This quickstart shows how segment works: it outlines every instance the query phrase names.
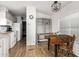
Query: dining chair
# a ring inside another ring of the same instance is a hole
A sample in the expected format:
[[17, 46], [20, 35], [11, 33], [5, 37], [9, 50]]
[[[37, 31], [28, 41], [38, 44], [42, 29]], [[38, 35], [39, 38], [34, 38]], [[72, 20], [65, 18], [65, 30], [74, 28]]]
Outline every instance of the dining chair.
[[60, 50], [61, 56], [68, 56], [66, 57], [71, 56], [73, 56], [73, 46], [75, 39], [75, 35], [71, 36], [72, 35], [68, 35], [70, 36], [68, 40], [67, 38], [68, 42], [64, 42], [64, 43], [65, 44], [61, 45]]

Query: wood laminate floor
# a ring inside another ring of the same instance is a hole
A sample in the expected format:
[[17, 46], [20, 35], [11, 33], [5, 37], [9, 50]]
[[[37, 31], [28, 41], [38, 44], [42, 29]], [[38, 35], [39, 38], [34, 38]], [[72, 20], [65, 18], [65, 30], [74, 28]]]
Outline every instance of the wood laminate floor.
[[[11, 53], [9, 54], [11, 58], [12, 57], [54, 57], [54, 51], [50, 51], [52, 50], [48, 51], [47, 46], [46, 44], [37, 45], [33, 46], [26, 46], [26, 42], [24, 38], [23, 40], [22, 40], [18, 42], [17, 43], [13, 48], [11, 48], [9, 52]], [[74, 55], [70, 56], [73, 57], [74, 57]], [[62, 56], [62, 53], [61, 54]]]

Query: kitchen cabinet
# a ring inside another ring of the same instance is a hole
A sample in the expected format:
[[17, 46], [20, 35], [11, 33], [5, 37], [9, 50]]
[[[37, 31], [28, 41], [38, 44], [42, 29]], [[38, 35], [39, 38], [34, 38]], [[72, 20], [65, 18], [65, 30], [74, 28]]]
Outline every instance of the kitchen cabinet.
[[2, 50], [3, 56], [4, 57], [8, 57], [9, 55], [9, 38], [8, 37], [6, 38], [7, 37], [3, 38], [3, 46], [2, 44], [3, 48], [3, 52]]
[[9, 49], [8, 51], [9, 47], [9, 40], [8, 42], [9, 38], [10, 37], [0, 37], [0, 57], [8, 57], [9, 55]]
[[11, 48], [15, 46], [16, 42], [16, 36], [14, 32], [10, 32], [9, 35], [9, 44], [10, 42], [9, 48]]
[[0, 25], [8, 25], [12, 26], [12, 23], [16, 21], [16, 18], [10, 13], [8, 9], [4, 7], [0, 7]]
[[16, 40], [15, 36], [16, 36], [14, 32], [7, 32], [1, 33], [0, 31], [0, 56], [3, 57], [8, 57], [9, 55], [9, 49], [15, 46], [16, 42]]
[[21, 28], [21, 23], [13, 23], [12, 30], [13, 30], [15, 34], [15, 39], [16, 37], [18, 42], [19, 41], [21, 40], [21, 32], [22, 26]]
[[3, 41], [1, 37], [0, 39], [0, 57], [2, 57], [2, 52], [3, 46], [2, 45]]

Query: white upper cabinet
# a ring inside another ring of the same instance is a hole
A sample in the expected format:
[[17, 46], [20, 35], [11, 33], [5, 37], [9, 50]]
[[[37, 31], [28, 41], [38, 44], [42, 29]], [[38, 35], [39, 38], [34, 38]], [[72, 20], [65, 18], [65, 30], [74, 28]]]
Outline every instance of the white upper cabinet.
[[4, 8], [0, 8], [0, 25], [6, 25], [7, 24], [6, 15], [5, 9], [6, 10], [5, 8]]
[[0, 25], [12, 25], [12, 23], [16, 20], [15, 17], [12, 16], [11, 13], [9, 13], [8, 9], [4, 7], [0, 7]]

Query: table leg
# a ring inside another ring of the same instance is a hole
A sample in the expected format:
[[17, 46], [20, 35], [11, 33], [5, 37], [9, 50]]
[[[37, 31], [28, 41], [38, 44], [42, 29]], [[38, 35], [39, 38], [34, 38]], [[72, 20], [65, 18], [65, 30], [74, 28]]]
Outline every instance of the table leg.
[[48, 51], [50, 47], [50, 38], [48, 38]]
[[58, 55], [58, 52], [57, 51], [58, 45], [55, 45], [55, 50], [54, 48], [55, 53], [55, 57], [59, 56]]

